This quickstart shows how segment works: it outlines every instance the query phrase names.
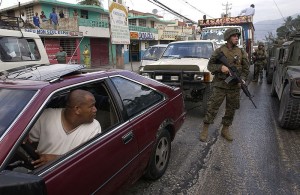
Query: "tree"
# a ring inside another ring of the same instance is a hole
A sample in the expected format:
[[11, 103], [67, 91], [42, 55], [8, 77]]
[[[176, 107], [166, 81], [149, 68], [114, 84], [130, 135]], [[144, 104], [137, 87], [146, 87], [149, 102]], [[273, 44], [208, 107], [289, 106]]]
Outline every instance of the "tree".
[[99, 0], [83, 0], [78, 3], [81, 5], [90, 5], [101, 6], [101, 4]]
[[294, 34], [297, 30], [300, 30], [300, 17], [299, 15], [294, 19], [290, 16], [286, 18], [284, 25], [278, 28], [277, 27], [276, 33], [277, 31], [277, 36], [280, 37], [285, 37], [287, 39], [290, 34]]

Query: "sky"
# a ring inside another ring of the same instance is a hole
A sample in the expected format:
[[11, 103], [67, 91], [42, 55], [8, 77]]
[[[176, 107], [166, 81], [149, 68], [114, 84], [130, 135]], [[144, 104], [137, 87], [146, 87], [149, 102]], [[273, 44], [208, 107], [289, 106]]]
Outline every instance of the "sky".
[[[250, 1], [240, 0], [176, 0], [158, 0], [163, 4], [174, 10], [184, 16], [196, 22], [200, 19], [202, 19], [205, 13], [208, 17], [206, 18], [215, 18], [220, 17], [221, 13], [225, 13], [225, 5], [228, 3], [230, 9], [229, 12], [231, 12], [231, 16], [235, 16], [239, 15], [240, 11], [245, 8], [250, 7], [251, 3], [255, 5], [254, 23], [265, 20], [270, 20], [284, 18], [299, 13], [300, 1], [298, 0], [254, 0]], [[159, 7], [153, 4], [147, 0], [123, 0], [128, 7], [137, 11], [146, 12], [151, 12], [155, 9], [158, 11], [157, 14], [163, 16], [165, 20], [173, 19], [177, 18]], [[18, 4], [18, 1], [22, 2], [26, 2], [30, 0], [0, 0], [1, 4], [0, 9], [6, 7]], [[102, 1], [105, 9], [109, 8], [108, 7], [108, 0], [99, 0]], [[77, 3], [79, 0], [59, 0], [64, 2], [73, 3]]]

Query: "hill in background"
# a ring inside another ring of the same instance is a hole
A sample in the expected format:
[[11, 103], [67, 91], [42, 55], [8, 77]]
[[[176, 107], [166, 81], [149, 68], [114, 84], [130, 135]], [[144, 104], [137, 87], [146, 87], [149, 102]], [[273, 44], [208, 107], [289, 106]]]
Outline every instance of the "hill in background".
[[[277, 28], [278, 28], [284, 24], [284, 20], [281, 18], [282, 19], [268, 20], [262, 21], [254, 23], [255, 32], [254, 33], [254, 40], [257, 41], [265, 41], [265, 36], [269, 35], [268, 34], [268, 32], [272, 32], [272, 33], [275, 37], [277, 36], [276, 32]], [[300, 14], [296, 14], [291, 16], [293, 19], [297, 17], [297, 15], [300, 15]]]

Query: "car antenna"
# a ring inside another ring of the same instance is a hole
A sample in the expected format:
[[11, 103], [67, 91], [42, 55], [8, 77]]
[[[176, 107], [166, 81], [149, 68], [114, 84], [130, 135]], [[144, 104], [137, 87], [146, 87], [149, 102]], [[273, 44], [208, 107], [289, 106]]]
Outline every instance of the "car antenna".
[[71, 61], [72, 59], [75, 54], [75, 53], [78, 49], [84, 37], [83, 35], [79, 43], [73, 53], [71, 57], [68, 62], [68, 64], [71, 64]]

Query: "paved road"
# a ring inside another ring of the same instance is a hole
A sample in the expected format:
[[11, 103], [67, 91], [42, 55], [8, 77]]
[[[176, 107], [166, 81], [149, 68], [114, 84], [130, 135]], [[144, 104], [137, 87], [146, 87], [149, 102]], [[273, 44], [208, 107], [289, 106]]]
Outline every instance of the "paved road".
[[153, 194], [157, 195], [180, 194], [269, 194], [300, 194], [300, 130], [296, 131], [289, 131], [279, 128], [276, 121], [278, 110], [278, 100], [269, 96], [270, 86], [264, 82], [263, 84], [253, 83], [249, 84], [249, 90], [255, 95], [254, 100], [259, 109], [255, 109], [246, 96], [242, 95], [241, 108], [237, 111], [235, 120], [231, 130], [234, 134], [235, 139], [231, 144], [219, 136], [221, 116], [224, 114], [224, 104], [215, 122], [210, 128], [210, 141], [206, 144], [198, 141], [200, 123], [203, 121], [200, 115], [200, 103], [195, 103], [187, 102], [186, 106], [188, 113], [186, 121], [172, 144], [172, 152], [169, 166], [164, 176], [156, 181], [148, 181], [141, 179], [124, 193], [126, 195]]

